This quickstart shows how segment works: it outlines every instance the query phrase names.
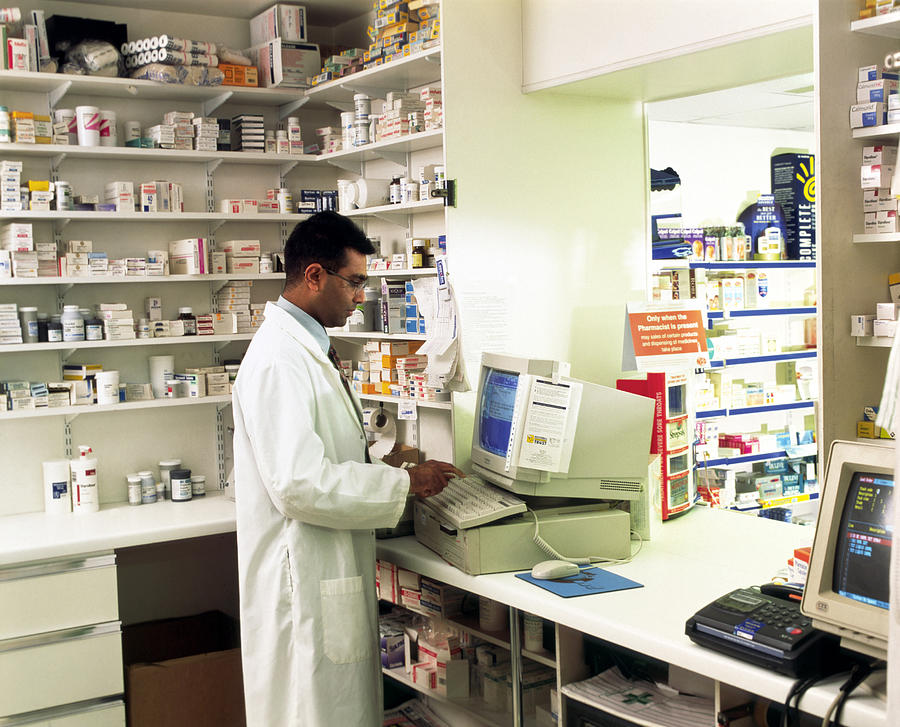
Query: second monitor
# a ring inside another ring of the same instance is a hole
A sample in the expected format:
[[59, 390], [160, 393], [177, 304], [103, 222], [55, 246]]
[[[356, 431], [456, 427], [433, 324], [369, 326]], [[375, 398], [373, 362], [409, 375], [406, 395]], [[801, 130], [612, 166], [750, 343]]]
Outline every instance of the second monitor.
[[568, 365], [554, 361], [484, 353], [480, 371], [471, 455], [474, 472], [493, 484], [518, 494], [550, 497], [631, 500], [638, 499], [646, 486], [654, 407], [652, 399], [569, 377]]

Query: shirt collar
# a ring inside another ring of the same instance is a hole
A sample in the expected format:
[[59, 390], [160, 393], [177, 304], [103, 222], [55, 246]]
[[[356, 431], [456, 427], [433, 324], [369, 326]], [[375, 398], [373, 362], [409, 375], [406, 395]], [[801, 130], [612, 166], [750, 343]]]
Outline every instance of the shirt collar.
[[280, 295], [275, 304], [291, 315], [299, 324], [311, 334], [327, 356], [331, 347], [330, 340], [324, 327], [314, 318], [297, 306]]

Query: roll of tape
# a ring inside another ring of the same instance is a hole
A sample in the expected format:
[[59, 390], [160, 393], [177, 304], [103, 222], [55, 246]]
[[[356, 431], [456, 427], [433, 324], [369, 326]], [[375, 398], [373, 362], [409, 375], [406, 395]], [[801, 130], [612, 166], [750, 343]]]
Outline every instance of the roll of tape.
[[366, 432], [373, 435], [374, 440], [369, 448], [370, 456], [379, 459], [390, 453], [396, 444], [396, 420], [392, 415], [380, 408], [368, 408], [363, 410], [363, 425]]

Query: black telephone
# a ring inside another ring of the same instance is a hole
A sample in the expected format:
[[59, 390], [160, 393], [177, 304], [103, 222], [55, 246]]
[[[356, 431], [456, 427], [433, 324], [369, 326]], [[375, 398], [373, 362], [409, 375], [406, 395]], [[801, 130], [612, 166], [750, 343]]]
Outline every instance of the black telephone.
[[800, 612], [800, 605], [796, 589], [767, 585], [760, 588], [741, 588], [727, 593], [701, 609], [686, 622], [686, 633], [695, 643], [757, 665], [770, 668], [779, 673], [795, 677], [811, 676], [825, 670], [839, 658], [839, 643], [837, 638], [813, 628], [809, 619]]

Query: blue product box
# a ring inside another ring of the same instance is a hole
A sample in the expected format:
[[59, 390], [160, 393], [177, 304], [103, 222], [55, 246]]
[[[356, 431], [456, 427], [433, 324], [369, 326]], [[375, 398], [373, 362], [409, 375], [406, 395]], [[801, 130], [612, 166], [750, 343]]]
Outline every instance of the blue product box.
[[810, 444], [814, 443], [814, 432], [811, 430], [806, 430], [798, 433], [798, 440], [797, 444]]
[[418, 318], [418, 312], [416, 304], [411, 304], [410, 305], [408, 301], [405, 307], [405, 314], [407, 318]]
[[406, 321], [406, 333], [410, 333], [413, 334], [418, 333], [418, 323], [416, 318], [408, 318]]
[[791, 496], [801, 494], [803, 491], [803, 482], [799, 473], [786, 473], [781, 474], [782, 490], [783, 496]]
[[778, 459], [774, 460], [768, 460], [763, 462], [763, 473], [771, 475], [777, 474], [782, 475], [791, 471], [790, 470], [787, 460], [783, 459]]
[[418, 333], [422, 334], [426, 334], [426, 328], [425, 319], [423, 318], [419, 318], [418, 325]]
[[781, 448], [791, 446], [795, 443], [792, 440], [790, 432], [780, 432], [776, 434], [776, 445]]
[[438, 250], [440, 254], [446, 254], [446, 235], [438, 235]]
[[812, 261], [816, 259], [816, 227], [815, 196], [816, 180], [814, 155], [810, 154], [785, 153], [773, 156], [770, 163], [772, 194], [783, 209], [785, 225], [785, 245], [788, 259]]
[[405, 283], [405, 289], [408, 294], [414, 293], [414, 287], [412, 281], [407, 280]]
[[386, 668], [393, 668], [404, 665], [405, 661], [404, 654], [404, 641], [402, 633], [391, 633], [381, 637], [381, 654], [382, 666]]

